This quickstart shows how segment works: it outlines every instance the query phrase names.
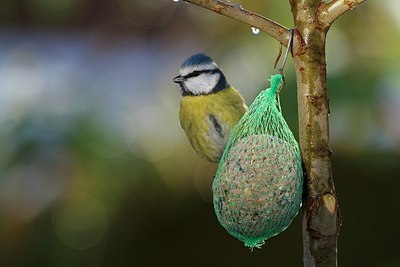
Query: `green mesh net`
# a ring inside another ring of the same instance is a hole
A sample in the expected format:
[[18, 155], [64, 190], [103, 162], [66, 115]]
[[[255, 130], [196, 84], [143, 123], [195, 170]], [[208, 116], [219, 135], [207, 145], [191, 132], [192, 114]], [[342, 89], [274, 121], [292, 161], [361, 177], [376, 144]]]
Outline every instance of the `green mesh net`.
[[213, 184], [213, 199], [215, 211], [219, 221], [230, 234], [242, 241], [249, 247], [261, 247], [266, 239], [276, 235], [286, 229], [297, 214], [301, 205], [303, 176], [301, 155], [298, 144], [282, 115], [279, 99], [277, 93], [283, 81], [282, 75], [278, 74], [271, 77], [271, 86], [259, 94], [247, 111], [232, 131], [219, 165]]

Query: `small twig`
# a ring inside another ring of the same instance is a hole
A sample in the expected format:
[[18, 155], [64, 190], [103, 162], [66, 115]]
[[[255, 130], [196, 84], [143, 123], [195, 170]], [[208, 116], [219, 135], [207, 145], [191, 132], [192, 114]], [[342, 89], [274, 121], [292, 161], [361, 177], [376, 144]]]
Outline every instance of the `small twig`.
[[293, 44], [293, 40], [294, 30], [292, 27], [290, 30], [289, 28], [290, 36], [287, 47], [282, 64], [281, 68], [279, 68], [279, 72], [283, 75], [283, 71], [286, 64], [287, 59], [289, 51], [292, 51]]
[[275, 69], [278, 63], [282, 53], [282, 44], [279, 44], [279, 47], [278, 54], [274, 62], [274, 69]]
[[359, 6], [362, 2], [367, 1], [365, 0], [334, 0], [330, 2], [325, 4], [324, 4], [319, 8], [318, 19], [318, 20], [322, 27], [328, 28], [336, 19], [347, 11], [352, 10]]
[[242, 8], [239, 4], [233, 4], [222, 1], [214, 0], [185, 0], [185, 2], [191, 3], [198, 6], [205, 8], [220, 14], [242, 22], [251, 26], [259, 29], [268, 34], [277, 40], [283, 45], [286, 46], [288, 42], [290, 34], [288, 29], [280, 24], [270, 19], [264, 17], [256, 13], [247, 10]]

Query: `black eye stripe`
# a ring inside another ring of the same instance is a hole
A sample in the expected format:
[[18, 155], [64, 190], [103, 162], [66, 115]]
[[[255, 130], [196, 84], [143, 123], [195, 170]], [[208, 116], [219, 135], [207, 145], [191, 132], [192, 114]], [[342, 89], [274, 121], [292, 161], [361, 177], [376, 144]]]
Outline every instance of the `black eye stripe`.
[[211, 69], [207, 70], [208, 69], [204, 70], [194, 71], [182, 77], [186, 78], [185, 79], [198, 76], [204, 73], [209, 73], [213, 74], [219, 72], [219, 70], [217, 69]]

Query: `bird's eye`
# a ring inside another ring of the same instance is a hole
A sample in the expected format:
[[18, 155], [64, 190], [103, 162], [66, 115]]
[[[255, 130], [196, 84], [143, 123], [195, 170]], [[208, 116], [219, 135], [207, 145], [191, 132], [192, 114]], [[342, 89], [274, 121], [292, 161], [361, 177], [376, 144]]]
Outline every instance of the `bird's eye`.
[[192, 73], [192, 77], [195, 77], [200, 75], [200, 72], [198, 71], [193, 71]]

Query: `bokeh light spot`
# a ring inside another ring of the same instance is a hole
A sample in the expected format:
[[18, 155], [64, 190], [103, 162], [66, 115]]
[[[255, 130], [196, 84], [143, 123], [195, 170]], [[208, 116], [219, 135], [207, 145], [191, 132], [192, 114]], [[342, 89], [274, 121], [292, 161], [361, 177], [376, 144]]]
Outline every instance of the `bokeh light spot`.
[[7, 55], [6, 59], [0, 67], [0, 114], [4, 114], [8, 110], [10, 110], [18, 114], [23, 113], [31, 107], [35, 105], [40, 98], [43, 91], [45, 82], [43, 70], [40, 63], [40, 59], [37, 55], [37, 50], [32, 46], [26, 45], [22, 45], [11, 50]]
[[99, 243], [106, 231], [108, 225], [107, 212], [105, 206], [96, 198], [89, 194], [79, 193], [75, 193], [68, 196], [54, 205], [52, 212], [53, 224], [53, 228], [59, 239], [69, 246], [76, 249], [86, 249], [94, 246]]
[[152, 161], [159, 160], [169, 156], [172, 153], [176, 146], [178, 141], [178, 133], [179, 127], [176, 121], [164, 110], [158, 107], [153, 107], [149, 106], [138, 110], [132, 115], [134, 116], [128, 118], [126, 124], [127, 126], [125, 132], [126, 139], [133, 154], [139, 157]]

